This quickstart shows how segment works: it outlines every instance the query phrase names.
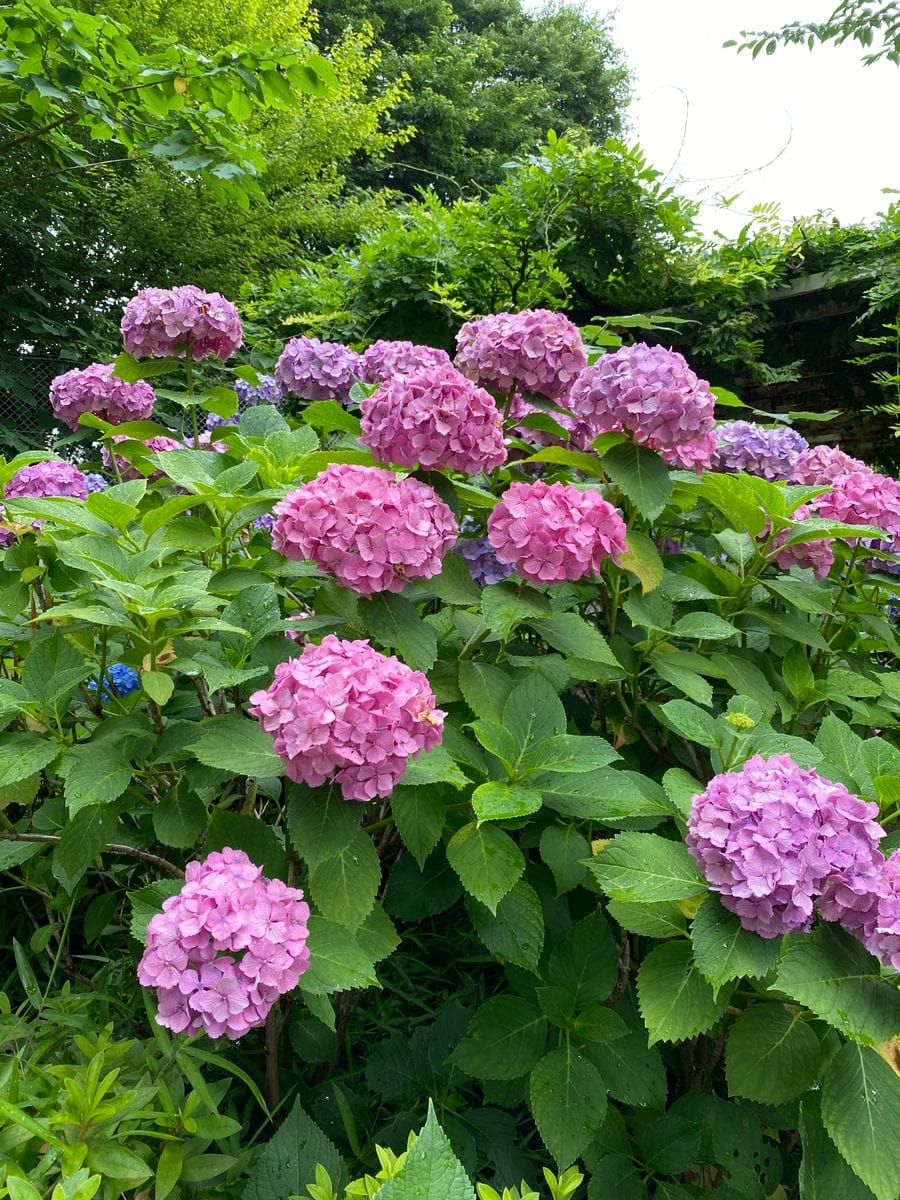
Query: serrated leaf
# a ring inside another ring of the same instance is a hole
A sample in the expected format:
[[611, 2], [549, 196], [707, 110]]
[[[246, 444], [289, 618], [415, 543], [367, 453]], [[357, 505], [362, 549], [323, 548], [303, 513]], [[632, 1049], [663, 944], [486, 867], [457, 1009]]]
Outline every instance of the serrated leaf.
[[402, 661], [415, 670], [428, 671], [434, 664], [437, 654], [437, 632], [419, 617], [413, 604], [404, 597], [394, 593], [385, 592], [374, 595], [365, 609], [367, 628], [377, 642], [396, 651]]
[[672, 480], [666, 465], [658, 455], [632, 441], [627, 441], [610, 448], [603, 457], [603, 465], [612, 482], [629, 498], [640, 513], [649, 521], [654, 520], [662, 512], [671, 496], [673, 488]]
[[858, 777], [861, 766], [861, 753], [863, 741], [851, 728], [832, 713], [828, 713], [823, 720], [814, 740], [815, 747], [822, 752], [832, 773], [828, 777], [845, 784], [851, 792], [858, 792], [860, 785]]
[[900, 994], [880, 973], [878, 962], [856, 941], [831, 925], [821, 924], [809, 934], [792, 941], [781, 958], [773, 987], [804, 1005], [847, 1037], [867, 1044], [878, 1045], [894, 1036], [900, 1028]]
[[876, 1052], [866, 1047], [847, 1043], [832, 1058], [822, 1080], [821, 1112], [824, 1125], [841, 1154], [855, 1173], [871, 1190], [878, 1200], [895, 1200], [900, 1193], [900, 1157], [897, 1153], [896, 1138], [900, 1122], [900, 1078]]
[[179, 848], [187, 848], [193, 846], [206, 826], [207, 811], [202, 799], [182, 781], [165, 795], [153, 811], [153, 825], [156, 836], [164, 845]]
[[684, 844], [649, 833], [624, 832], [619, 834], [588, 862], [588, 869], [610, 898], [629, 902], [655, 902], [686, 899], [703, 894], [708, 888]]
[[317, 996], [378, 984], [372, 961], [362, 948], [358, 939], [346, 928], [317, 915], [311, 915], [308, 924], [309, 934], [307, 943], [310, 953], [310, 964], [300, 981], [300, 990]]
[[466, 787], [470, 782], [457, 765], [450, 757], [445, 747], [438, 745], [429, 750], [425, 751], [407, 760], [406, 770], [397, 785], [410, 786], [421, 786], [444, 782], [458, 789]]
[[757, 934], [743, 928], [738, 917], [726, 910], [714, 895], [710, 895], [702, 904], [693, 920], [691, 932], [695, 960], [705, 978], [716, 989], [734, 979], [744, 977], [761, 978], [775, 968], [781, 943], [777, 939], [764, 939]]
[[636, 576], [641, 584], [642, 594], [646, 595], [656, 589], [663, 580], [664, 572], [664, 564], [656, 545], [647, 535], [635, 530], [628, 530], [626, 538], [627, 552], [619, 558], [621, 566]]
[[520, 878], [524, 869], [524, 858], [516, 842], [507, 834], [494, 825], [472, 823], [461, 827], [446, 846], [447, 859], [466, 891], [484, 904], [495, 914], [500, 901]]
[[558, 896], [570, 891], [581, 884], [586, 874], [585, 860], [590, 852], [586, 837], [571, 826], [549, 825], [542, 833], [540, 841], [540, 851], [541, 857], [553, 874]]
[[7, 787], [30, 777], [49, 765], [59, 755], [60, 749], [57, 740], [31, 733], [11, 733], [3, 735], [0, 745], [0, 787]]
[[386, 1182], [378, 1191], [378, 1200], [432, 1200], [439, 1197], [443, 1200], [475, 1200], [475, 1192], [461, 1163], [454, 1153], [450, 1143], [437, 1121], [432, 1103], [429, 1099], [427, 1121], [407, 1154], [405, 1163], [400, 1173]]
[[538, 811], [542, 804], [541, 792], [525, 784], [491, 781], [477, 787], [472, 794], [472, 806], [476, 817], [481, 821], [514, 819], [527, 816]]
[[641, 964], [638, 975], [638, 994], [641, 1013], [648, 1030], [650, 1046], [659, 1041], [678, 1042], [707, 1031], [717, 1022], [727, 1007], [728, 993], [724, 991], [717, 997], [701, 974], [693, 958], [690, 944], [686, 941], [672, 941], [656, 947]]
[[726, 1069], [730, 1095], [770, 1104], [780, 1104], [801, 1095], [814, 1081], [817, 1075], [821, 1051], [818, 1037], [797, 1011], [789, 1012], [784, 1006], [775, 1004], [756, 1004], [746, 1010], [730, 1028], [726, 1049]]
[[816, 1095], [805, 1097], [800, 1107], [799, 1129], [803, 1153], [799, 1174], [800, 1200], [870, 1200], [874, 1200], [873, 1194], [853, 1172], [842, 1157], [822, 1124], [819, 1100]]
[[510, 962], [532, 972], [536, 971], [544, 943], [544, 919], [541, 904], [536, 892], [521, 879], [498, 904], [496, 914], [492, 914], [485, 906], [476, 901], [470, 902], [475, 931], [489, 950], [504, 962]]
[[738, 635], [739, 631], [734, 625], [712, 613], [695, 612], [686, 614], [677, 621], [673, 629], [673, 634], [678, 637], [702, 640], [724, 640]]
[[220, 850], [226, 847], [243, 850], [255, 865], [262, 867], [265, 877], [287, 879], [287, 861], [283, 847], [274, 829], [253, 816], [218, 808], [213, 812], [205, 845], [205, 851]]
[[70, 894], [86, 870], [88, 866], [110, 840], [118, 824], [118, 815], [114, 807], [104, 805], [91, 805], [80, 810], [63, 830], [53, 855], [53, 874]]
[[606, 1089], [600, 1073], [586, 1057], [568, 1044], [548, 1053], [533, 1069], [529, 1085], [529, 1105], [544, 1143], [561, 1169], [570, 1165], [593, 1139], [603, 1121], [606, 1111]]
[[309, 867], [340, 853], [355, 838], [362, 816], [362, 807], [358, 803], [344, 801], [338, 787], [330, 786], [314, 789], [296, 783], [290, 786], [286, 812], [286, 819], [292, 845]]
[[530, 622], [532, 618], [542, 618], [551, 616], [551, 606], [549, 600], [537, 590], [507, 582], [502, 582], [485, 587], [482, 593], [481, 608], [484, 620], [491, 630], [504, 639], [508, 638], [516, 626], [524, 622]]
[[490, 721], [501, 721], [503, 707], [514, 685], [514, 681], [500, 668], [480, 661], [464, 660], [459, 663], [458, 680], [463, 697], [475, 716]]
[[610, 1095], [624, 1104], [652, 1109], [665, 1107], [667, 1088], [666, 1072], [661, 1055], [655, 1047], [649, 1046], [646, 1033], [636, 1029], [628, 1032], [625, 1036], [606, 1042], [591, 1044], [585, 1052], [597, 1066], [606, 1082]]
[[243, 1189], [242, 1200], [282, 1200], [287, 1196], [301, 1196], [306, 1189], [306, 1184], [315, 1178], [317, 1164], [321, 1164], [327, 1171], [335, 1187], [340, 1192], [348, 1179], [342, 1158], [334, 1146], [317, 1125], [308, 1116], [297, 1099], [287, 1117], [253, 1163]]
[[74, 816], [81, 808], [96, 804], [108, 804], [115, 800], [125, 791], [132, 779], [132, 766], [124, 756], [121, 746], [112, 745], [108, 746], [92, 742], [72, 747], [63, 759], [62, 770], [65, 777], [64, 794], [69, 816]]
[[372, 910], [381, 880], [381, 868], [380, 861], [371, 839], [363, 830], [358, 830], [354, 837], [337, 855], [320, 861], [309, 871], [309, 895], [323, 916], [354, 931], [363, 923]]
[[516, 1079], [528, 1073], [543, 1055], [547, 1037], [547, 1021], [536, 1007], [522, 998], [510, 995], [493, 998], [480, 1007], [470, 1022], [466, 1034], [452, 1053], [451, 1060], [461, 1069], [476, 1078], [499, 1080]]
[[622, 928], [642, 936], [657, 938], [668, 938], [680, 936], [686, 931], [686, 917], [677, 904], [668, 902], [642, 904], [610, 900], [607, 905], [607, 912]]
[[548, 984], [564, 988], [569, 997], [573, 1011], [604, 1002], [612, 992], [618, 977], [618, 950], [610, 929], [601, 911], [597, 910], [572, 926], [566, 935], [555, 947], [548, 963], [546, 977]]
[[272, 747], [272, 740], [255, 721], [237, 716], [223, 716], [210, 719], [201, 723], [198, 737], [191, 747], [194, 756], [205, 765], [255, 778], [281, 776], [284, 772], [283, 763]]
[[446, 805], [438, 787], [396, 787], [391, 796], [391, 810], [403, 843], [416, 860], [420, 868], [439, 842], [442, 834], [446, 817]]
[[550, 617], [528, 620], [528, 624], [553, 648], [568, 656], [621, 669], [620, 664], [603, 636], [593, 625], [574, 613], [561, 613]]

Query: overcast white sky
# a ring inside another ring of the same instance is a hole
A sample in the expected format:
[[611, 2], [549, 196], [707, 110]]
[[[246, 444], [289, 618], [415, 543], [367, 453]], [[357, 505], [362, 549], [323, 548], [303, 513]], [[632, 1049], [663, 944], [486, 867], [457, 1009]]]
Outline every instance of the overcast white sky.
[[[703, 228], [736, 234], [752, 204], [777, 200], [786, 219], [830, 208], [843, 222], [871, 218], [889, 201], [881, 189], [900, 186], [900, 67], [890, 63], [863, 66], [858, 45], [780, 48], [773, 56], [752, 57], [721, 46], [744, 29], [770, 29], [790, 20], [822, 20], [830, 13], [833, 0], [619, 0], [612, 29], [635, 76], [630, 139], [641, 143], [651, 162], [674, 179], [683, 178], [687, 192], [713, 200], [716, 194], [742, 193], [732, 212], [722, 213], [711, 203], [703, 208]], [[614, 9], [608, 0], [587, 0], [600, 13]]]

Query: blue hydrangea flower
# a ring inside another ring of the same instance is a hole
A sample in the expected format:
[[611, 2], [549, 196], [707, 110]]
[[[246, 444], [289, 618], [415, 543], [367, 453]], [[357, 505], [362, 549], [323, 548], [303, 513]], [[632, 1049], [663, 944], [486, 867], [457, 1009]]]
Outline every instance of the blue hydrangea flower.
[[253, 528], [260, 530], [271, 531], [275, 522], [275, 518], [273, 514], [264, 514], [253, 521]]
[[210, 432], [219, 427], [225, 425], [237, 425], [240, 420], [240, 413], [235, 414], [226, 420], [214, 413], [209, 413], [206, 419], [206, 430]]
[[234, 389], [238, 396], [240, 409], [242, 411], [248, 407], [263, 403], [278, 404], [283, 399], [281, 391], [273, 376], [261, 373], [258, 377], [258, 384], [255, 386], [239, 378], [234, 385]]
[[109, 485], [104, 476], [98, 473], [86, 473], [84, 477], [85, 484], [88, 494], [105, 491]]
[[[140, 679], [138, 673], [132, 668], [123, 663], [113, 663], [106, 669], [106, 679], [120, 698], [126, 696], [140, 687]], [[97, 691], [97, 680], [91, 680], [87, 685], [89, 690], [95, 692]], [[107, 700], [111, 699], [111, 694], [104, 690], [100, 698]]]
[[467, 563], [474, 582], [483, 587], [502, 581], [512, 574], [515, 569], [513, 565], [500, 562], [486, 537], [457, 542], [454, 550], [464, 558]]

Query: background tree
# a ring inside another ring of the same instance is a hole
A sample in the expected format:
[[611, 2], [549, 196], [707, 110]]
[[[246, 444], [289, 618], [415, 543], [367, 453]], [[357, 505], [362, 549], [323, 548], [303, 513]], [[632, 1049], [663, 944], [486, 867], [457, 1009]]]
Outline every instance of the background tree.
[[774, 53], [779, 44], [806, 44], [810, 50], [818, 43], [841, 44], [849, 40], [855, 41], [866, 50], [863, 59], [867, 66], [883, 58], [900, 65], [900, 4], [895, 0], [842, 0], [824, 22], [790, 22], [778, 30], [767, 32], [742, 31], [741, 37], [749, 40], [739, 43], [730, 40], [726, 45], [739, 45], [740, 50], [750, 49], [754, 57], [764, 50], [768, 54]]

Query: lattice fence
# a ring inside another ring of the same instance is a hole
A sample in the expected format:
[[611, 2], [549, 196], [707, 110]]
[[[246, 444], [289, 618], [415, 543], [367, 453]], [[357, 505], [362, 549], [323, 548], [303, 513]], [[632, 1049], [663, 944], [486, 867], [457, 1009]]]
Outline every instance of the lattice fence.
[[54, 423], [48, 400], [50, 382], [55, 376], [77, 364], [54, 358], [32, 355], [0, 356], [0, 450], [6, 454], [48, 446], [53, 437]]

